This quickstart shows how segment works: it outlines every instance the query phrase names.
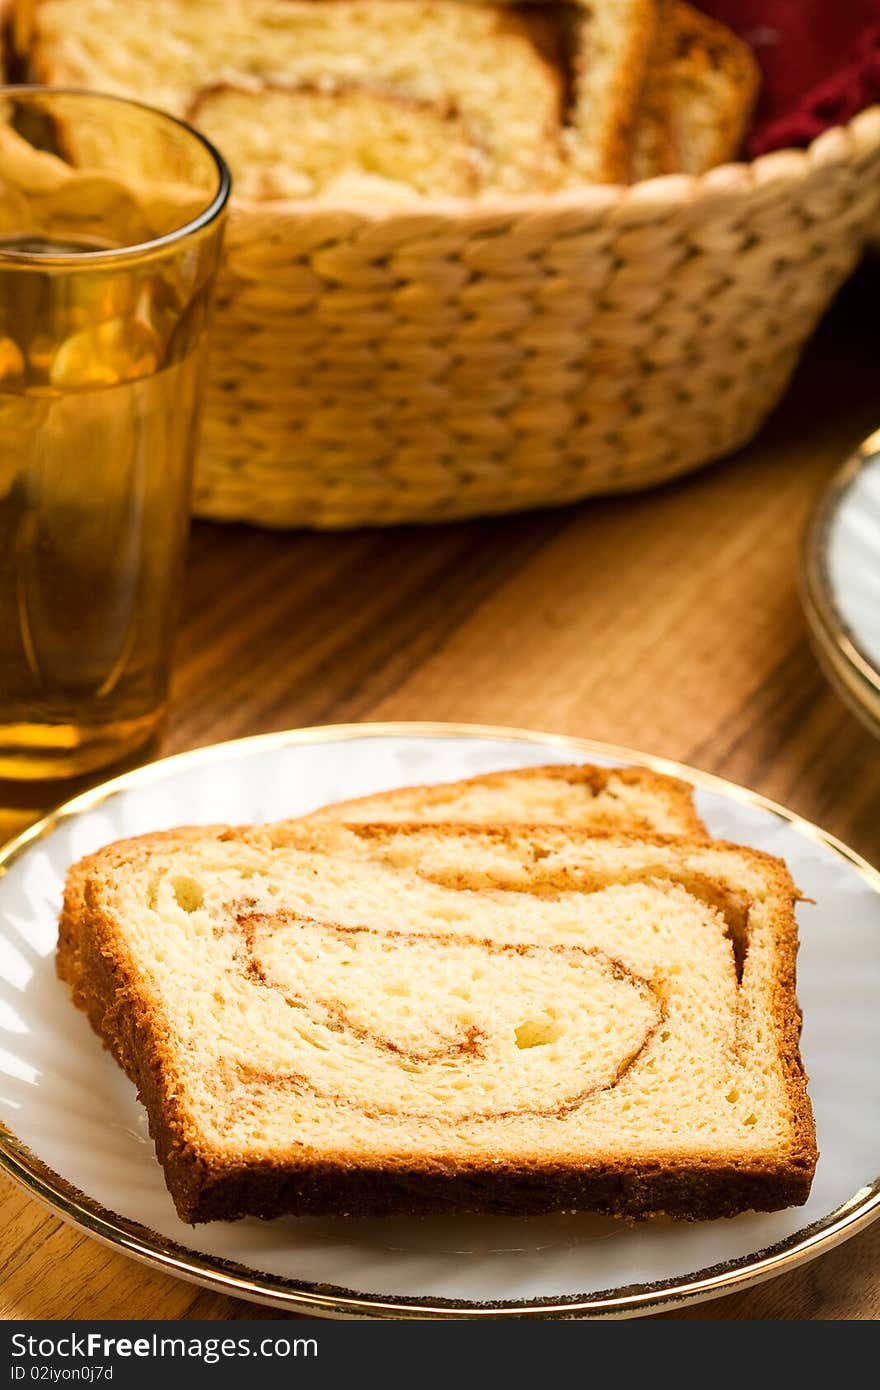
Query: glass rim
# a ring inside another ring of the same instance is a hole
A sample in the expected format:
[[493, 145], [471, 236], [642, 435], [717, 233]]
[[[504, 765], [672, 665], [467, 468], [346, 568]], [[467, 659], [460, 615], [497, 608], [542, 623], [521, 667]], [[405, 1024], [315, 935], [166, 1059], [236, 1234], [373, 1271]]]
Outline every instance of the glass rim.
[[232, 183], [231, 173], [221, 153], [209, 139], [188, 122], [146, 102], [113, 93], [77, 87], [49, 86], [35, 83], [17, 84], [0, 83], [0, 100], [11, 97], [24, 98], [86, 97], [94, 101], [133, 108], [180, 129], [202, 146], [211, 158], [218, 176], [218, 188], [199, 214], [173, 230], [152, 238], [118, 247], [46, 254], [0, 248], [0, 262], [7, 261], [36, 268], [55, 266], [94, 268], [106, 263], [116, 263], [154, 253], [206, 228], [224, 212], [230, 195]]

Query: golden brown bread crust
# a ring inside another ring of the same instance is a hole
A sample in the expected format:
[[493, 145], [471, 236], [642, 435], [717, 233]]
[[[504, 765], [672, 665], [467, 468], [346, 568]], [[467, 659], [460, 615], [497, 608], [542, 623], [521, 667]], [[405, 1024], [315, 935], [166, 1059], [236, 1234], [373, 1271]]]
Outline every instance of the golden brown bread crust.
[[[814, 1129], [798, 1047], [799, 1017], [794, 996], [797, 937], [793, 906], [797, 893], [783, 863], [757, 851], [747, 851], [751, 863], [762, 867], [769, 892], [778, 895], [777, 960], [773, 981], [772, 1015], [794, 1118], [794, 1140], [784, 1161], [745, 1160], [577, 1164], [572, 1162], [470, 1163], [453, 1153], [415, 1162], [399, 1155], [376, 1165], [308, 1152], [252, 1159], [211, 1152], [193, 1131], [180, 1100], [181, 1085], [160, 1004], [145, 991], [141, 975], [101, 904], [102, 881], [110, 871], [145, 860], [151, 850], [174, 842], [167, 833], [111, 847], [98, 867], [79, 875], [66, 909], [66, 932], [77, 941], [59, 952], [58, 969], [96, 1030], [138, 1088], [173, 1199], [183, 1220], [193, 1222], [253, 1215], [270, 1217], [286, 1213], [377, 1215], [392, 1213], [488, 1212], [529, 1213], [578, 1208], [636, 1217], [659, 1212], [688, 1220], [733, 1215], [745, 1209], [772, 1210], [806, 1201], [816, 1161]], [[540, 846], [552, 845], [561, 832], [546, 828], [487, 828], [468, 832], [504, 847], [527, 837]], [[696, 849], [693, 842], [654, 836], [599, 836], [634, 845], [680, 846], [683, 855]], [[347, 829], [367, 843], [409, 833], [408, 827], [359, 825]], [[333, 831], [318, 824], [299, 828], [303, 842]]]
[[282, 1214], [354, 1216], [471, 1214], [538, 1215], [561, 1211], [585, 1211], [634, 1218], [660, 1214], [687, 1221], [736, 1216], [747, 1210], [772, 1211], [803, 1204], [809, 1193], [813, 1168], [748, 1171], [744, 1166], [692, 1162], [680, 1165], [641, 1163], [637, 1171], [587, 1169], [565, 1164], [517, 1165], [505, 1163], [469, 1168], [457, 1157], [404, 1166], [347, 1168], [321, 1160], [302, 1165], [264, 1163], [208, 1172], [181, 1165], [176, 1171], [174, 1187], [166, 1165], [169, 1187], [181, 1218], [193, 1224], [252, 1216], [270, 1219]]

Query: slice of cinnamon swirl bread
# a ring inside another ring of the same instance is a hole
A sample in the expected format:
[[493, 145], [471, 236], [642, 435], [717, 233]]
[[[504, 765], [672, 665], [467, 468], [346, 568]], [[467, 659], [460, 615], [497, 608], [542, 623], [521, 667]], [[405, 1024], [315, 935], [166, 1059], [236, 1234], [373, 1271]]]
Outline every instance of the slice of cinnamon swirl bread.
[[460, 824], [556, 824], [593, 831], [641, 831], [683, 836], [707, 836], [706, 829], [694, 806], [692, 788], [682, 781], [641, 768], [613, 768], [590, 765], [553, 765], [496, 772], [446, 784], [401, 788], [327, 806], [309, 816], [309, 820], [406, 822], [454, 822]]
[[589, 836], [550, 827], [492, 829], [291, 823], [218, 838], [129, 842], [94, 857], [57, 964], [100, 1035], [139, 1087], [172, 1197], [187, 1222], [296, 1213], [534, 1212], [575, 1208], [636, 1215], [660, 1212], [691, 1219], [804, 1202], [816, 1160], [813, 1124], [798, 1049], [799, 1016], [795, 996], [795, 890], [782, 862], [735, 846], [625, 835]]

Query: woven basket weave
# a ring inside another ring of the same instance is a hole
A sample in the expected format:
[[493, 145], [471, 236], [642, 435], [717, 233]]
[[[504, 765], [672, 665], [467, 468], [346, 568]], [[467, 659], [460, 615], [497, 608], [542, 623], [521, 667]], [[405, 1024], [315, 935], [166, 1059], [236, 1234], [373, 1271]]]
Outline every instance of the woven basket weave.
[[451, 519], [549, 504], [656, 484], [729, 452], [749, 440], [779, 398], [820, 315], [880, 225], [880, 107], [820, 137], [807, 151], [784, 151], [694, 177], [674, 175], [625, 188], [594, 186], [560, 195], [485, 206], [434, 202], [382, 210], [340, 210], [317, 205], [237, 203], [228, 228], [226, 268], [218, 291], [213, 361], [194, 505], [199, 515], [277, 526], [333, 527]]

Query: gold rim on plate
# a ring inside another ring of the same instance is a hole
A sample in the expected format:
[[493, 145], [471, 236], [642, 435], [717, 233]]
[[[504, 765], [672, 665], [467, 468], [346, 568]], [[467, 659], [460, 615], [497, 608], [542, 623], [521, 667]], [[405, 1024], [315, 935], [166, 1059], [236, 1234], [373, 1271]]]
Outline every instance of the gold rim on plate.
[[[750, 1286], [789, 1271], [855, 1235], [880, 1216], [880, 1175], [819, 1221], [763, 1251], [704, 1269], [690, 1276], [582, 1295], [482, 1303], [466, 1300], [364, 1295], [355, 1291], [268, 1274], [187, 1248], [99, 1205], [45, 1165], [0, 1122], [0, 1169], [41, 1204], [107, 1245], [164, 1272], [231, 1296], [275, 1306], [297, 1314], [343, 1318], [433, 1318], [564, 1317], [625, 1318], [681, 1307]], [[35, 843], [52, 833], [62, 822], [99, 807], [116, 794], [163, 779], [168, 772], [291, 745], [377, 737], [466, 737], [501, 740], [568, 749], [575, 753], [643, 766], [769, 812], [844, 860], [880, 896], [880, 873], [841, 841], [764, 796], [689, 766], [620, 746], [570, 736], [496, 726], [423, 722], [391, 722], [330, 725], [271, 733], [208, 746], [166, 758], [124, 774], [68, 801], [0, 849], [0, 877]]]
[[880, 433], [879, 429], [864, 441], [850, 456], [819, 498], [806, 527], [801, 558], [801, 595], [816, 654], [823, 669], [840, 696], [873, 733], [880, 735], [880, 673], [847, 624], [836, 603], [829, 568], [829, 540], [832, 523], [849, 490], [862, 472], [880, 460]]

